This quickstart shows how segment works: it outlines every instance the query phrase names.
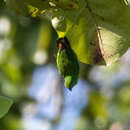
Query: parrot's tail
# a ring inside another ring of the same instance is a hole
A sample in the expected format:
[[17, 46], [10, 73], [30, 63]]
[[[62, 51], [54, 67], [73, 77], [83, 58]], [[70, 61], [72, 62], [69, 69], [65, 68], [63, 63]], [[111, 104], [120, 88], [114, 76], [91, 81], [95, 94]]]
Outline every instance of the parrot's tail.
[[69, 89], [69, 90], [73, 90], [72, 89], [77, 82], [78, 80], [78, 76], [74, 75], [72, 76], [68, 75], [70, 76], [66, 76], [65, 79], [65, 84], [64, 82], [65, 87]]

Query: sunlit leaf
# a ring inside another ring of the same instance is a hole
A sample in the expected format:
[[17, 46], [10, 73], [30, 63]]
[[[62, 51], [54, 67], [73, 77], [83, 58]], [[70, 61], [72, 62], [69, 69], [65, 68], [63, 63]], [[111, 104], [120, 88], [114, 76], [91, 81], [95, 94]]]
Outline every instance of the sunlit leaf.
[[[126, 5], [124, 1], [114, 0], [115, 1], [109, 0], [99, 0], [101, 1], [93, 0], [81, 0], [80, 5], [78, 11], [71, 10], [66, 10], [65, 9], [64, 14], [62, 10], [57, 12], [57, 16], [55, 15], [56, 16], [58, 20], [53, 24], [57, 31], [59, 35], [59, 37], [61, 37], [66, 35], [68, 38], [80, 61], [84, 63], [91, 64], [106, 64], [108, 65], [115, 61], [117, 61], [127, 50], [130, 45], [130, 36], [129, 38], [130, 32], [130, 17], [129, 19], [130, 10], [128, 6]], [[63, 31], [62, 26], [64, 26], [66, 25], [66, 29]], [[61, 16], [63, 22], [60, 21]], [[55, 26], [57, 21], [58, 22], [57, 26]], [[61, 29], [60, 28], [61, 25]]]

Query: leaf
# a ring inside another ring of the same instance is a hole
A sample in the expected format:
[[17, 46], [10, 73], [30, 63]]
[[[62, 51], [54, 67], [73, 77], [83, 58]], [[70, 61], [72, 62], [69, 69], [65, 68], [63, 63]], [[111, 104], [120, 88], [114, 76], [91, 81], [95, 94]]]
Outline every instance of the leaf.
[[118, 60], [127, 50], [130, 45], [130, 19], [129, 15], [130, 13], [130, 9], [125, 3], [123, 0], [99, 0], [101, 1], [93, 0], [81, 0], [79, 4], [79, 8], [77, 12], [77, 10], [64, 10], [64, 14], [62, 10], [58, 10], [57, 17], [55, 13], [55, 18], [58, 18], [57, 22], [61, 23], [60, 17], [65, 20], [61, 24], [66, 27], [63, 32], [63, 29], [60, 30], [59, 24], [56, 26], [56, 21], [54, 22], [53, 20], [53, 25], [56, 29], [59, 36], [60, 37], [62, 37], [66, 35], [70, 42], [80, 61], [87, 64], [101, 64], [108, 65]]
[[15, 11], [15, 13], [26, 16], [31, 16], [33, 17], [34, 16], [35, 18], [36, 14], [41, 13], [44, 11], [42, 10], [49, 8], [49, 4], [48, 0], [43, 0], [45, 1], [41, 0], [6, 0], [6, 3], [9, 8]]
[[66, 9], [78, 9], [79, 8], [78, 3], [76, 0], [57, 0], [59, 1], [55, 0], [50, 1], [52, 2], [52, 4], [59, 8]]
[[10, 99], [6, 97], [0, 96], [0, 118], [2, 118], [8, 111], [13, 103], [14, 102]]
[[67, 36], [67, 37], [71, 44], [73, 49], [77, 55], [79, 60], [80, 61], [87, 64], [104, 65], [108, 65], [120, 59], [120, 58], [127, 50], [130, 45], [130, 18], [129, 16], [130, 12], [130, 8], [125, 0], [99, 0], [101, 1], [95, 0], [36, 0], [6, 0], [7, 5], [18, 13], [22, 14], [26, 16], [30, 16], [34, 17], [39, 16], [43, 13], [43, 16], [47, 16], [47, 18], [51, 19], [53, 27], [55, 28], [57, 32], [59, 37]]

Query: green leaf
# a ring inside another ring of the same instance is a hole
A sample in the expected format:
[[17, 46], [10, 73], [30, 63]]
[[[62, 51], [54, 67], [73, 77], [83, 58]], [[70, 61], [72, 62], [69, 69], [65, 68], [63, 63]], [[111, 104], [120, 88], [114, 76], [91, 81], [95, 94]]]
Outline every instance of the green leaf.
[[75, 0], [51, 0], [52, 5], [54, 5], [59, 8], [66, 9], [78, 9], [79, 7], [78, 2]]
[[95, 0], [6, 0], [7, 5], [18, 13], [22, 14], [26, 16], [30, 16], [34, 17], [43, 15], [48, 17], [52, 22], [53, 27], [55, 28], [60, 38], [61, 37], [67, 36], [67, 37], [71, 44], [73, 49], [77, 55], [79, 60], [80, 61], [87, 64], [98, 64], [108, 65], [120, 59], [120, 58], [127, 50], [130, 45], [130, 18], [129, 16], [130, 12], [130, 8], [125, 0], [99, 0], [101, 1]]
[[15, 11], [15, 13], [26, 16], [30, 16], [35, 17], [37, 13], [38, 16], [38, 13], [43, 13], [43, 10], [49, 8], [49, 4], [48, 0], [43, 0], [45, 1], [41, 0], [6, 0], [6, 3], [9, 8]]
[[13, 103], [14, 102], [10, 99], [6, 97], [0, 96], [0, 118], [2, 118], [8, 111]]
[[[55, 27], [60, 38], [66, 35], [70, 42], [80, 61], [84, 63], [91, 64], [101, 64], [108, 65], [118, 60], [127, 50], [130, 45], [130, 19], [129, 15], [130, 13], [130, 9], [125, 3], [123, 0], [99, 0], [101, 1], [93, 0], [81, 0], [79, 4], [79, 9], [77, 10], [65, 10], [63, 11], [62, 9], [58, 10], [57, 15], [57, 17], [55, 12], [55, 23], [53, 18], [52, 22], [54, 27], [54, 29]], [[62, 26], [66, 26], [66, 27], [63, 32], [63, 27], [60, 28], [60, 24], [63, 23], [62, 24]], [[61, 16], [64, 21], [63, 22], [59, 19]], [[56, 21], [56, 17], [58, 20]]]

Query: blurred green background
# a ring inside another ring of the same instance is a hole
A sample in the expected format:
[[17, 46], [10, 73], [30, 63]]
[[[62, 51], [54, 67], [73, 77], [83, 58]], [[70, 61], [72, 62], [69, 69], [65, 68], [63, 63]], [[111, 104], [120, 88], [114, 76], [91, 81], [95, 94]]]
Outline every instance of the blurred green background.
[[80, 76], [78, 84], [74, 87], [72, 93], [63, 86], [63, 80], [59, 74], [56, 65], [56, 43], [57, 35], [48, 20], [41, 18], [27, 18], [22, 16], [18, 16], [8, 9], [3, 1], [4, 0], [0, 0], [0, 95], [4, 95], [13, 99], [14, 103], [7, 115], [4, 118], [0, 119], [0, 130], [130, 130], [130, 60], [130, 48], [127, 52], [121, 59], [121, 60], [107, 67], [103, 66], [92, 66], [80, 63]]

